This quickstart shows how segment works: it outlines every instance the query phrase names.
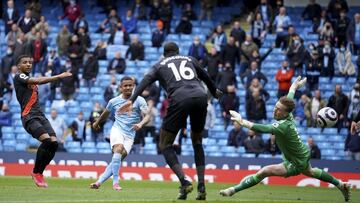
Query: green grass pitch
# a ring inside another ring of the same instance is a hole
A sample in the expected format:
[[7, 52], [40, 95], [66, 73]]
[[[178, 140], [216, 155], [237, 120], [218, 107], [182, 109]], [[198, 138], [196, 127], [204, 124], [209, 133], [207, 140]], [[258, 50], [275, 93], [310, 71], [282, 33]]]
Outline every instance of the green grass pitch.
[[[111, 181], [109, 180], [98, 190], [93, 190], [89, 189], [89, 184], [94, 180], [82, 179], [66, 179], [48, 178], [49, 188], [43, 189], [37, 188], [30, 177], [0, 177], [0, 202], [90, 202], [185, 202], [176, 200], [178, 189], [178, 183], [162, 182], [136, 181], [121, 181], [120, 184], [124, 189], [121, 191], [113, 191], [111, 188]], [[247, 190], [238, 193], [232, 197], [222, 197], [217, 193], [221, 189], [231, 185], [226, 184], [207, 184], [207, 200], [201, 202], [235, 202], [266, 203], [270, 202], [275, 203], [333, 203], [344, 202], [340, 191], [334, 188], [302, 188], [282, 186], [267, 186], [259, 185]], [[360, 190], [353, 189], [351, 202], [360, 203]], [[188, 197], [187, 202], [200, 202], [195, 200], [196, 194], [196, 189]]]

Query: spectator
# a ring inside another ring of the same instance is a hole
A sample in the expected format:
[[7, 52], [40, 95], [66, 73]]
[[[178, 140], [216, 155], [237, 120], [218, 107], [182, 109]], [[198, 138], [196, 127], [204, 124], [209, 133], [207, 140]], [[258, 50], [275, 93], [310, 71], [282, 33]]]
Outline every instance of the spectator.
[[106, 87], [104, 94], [104, 100], [107, 102], [111, 99], [115, 97], [119, 94], [118, 90], [118, 86], [117, 84], [115, 75], [112, 75], [111, 77], [111, 81], [109, 85], [109, 86]]
[[245, 40], [246, 35], [245, 31], [241, 28], [240, 23], [239, 21], [234, 21], [233, 26], [230, 32], [230, 36], [233, 37], [234, 37], [235, 43], [237, 47], [241, 47], [240, 46]]
[[22, 32], [18, 27], [16, 23], [12, 24], [11, 29], [7, 34], [5, 38], [5, 40], [8, 46], [13, 47], [14, 47], [17, 39]]
[[21, 55], [26, 54], [30, 54], [29, 47], [29, 43], [27, 43], [27, 40], [24, 34], [22, 33], [20, 33], [16, 41], [13, 49], [13, 53], [14, 61]]
[[117, 52], [116, 51], [115, 56], [109, 63], [107, 69], [108, 73], [114, 74], [116, 73], [120, 74], [124, 73], [124, 72], [126, 68], [126, 64], [125, 59], [121, 57], [121, 52]]
[[61, 30], [58, 34], [56, 39], [56, 43], [58, 48], [58, 52], [59, 56], [63, 56], [67, 55], [68, 48], [70, 43], [71, 34], [68, 30], [67, 25], [64, 25]]
[[354, 17], [353, 21], [349, 24], [347, 31], [347, 40], [352, 48], [353, 54], [356, 55], [360, 55], [360, 18], [360, 14], [359, 12], [355, 14]]
[[327, 10], [329, 14], [330, 14], [332, 19], [338, 19], [340, 16], [340, 12], [344, 10], [346, 12], [348, 12], [349, 9], [346, 0], [331, 0], [328, 5], [328, 10]]
[[307, 141], [308, 143], [308, 144], [310, 151], [310, 158], [313, 159], [321, 159], [321, 152], [319, 148], [316, 144], [311, 136], [310, 136]]
[[293, 69], [289, 67], [289, 65], [288, 61], [284, 61], [283, 60], [281, 69], [277, 71], [277, 73], [275, 77], [279, 84], [278, 87], [278, 98], [279, 98], [286, 95], [291, 85], [291, 80], [294, 75], [294, 71]]
[[[150, 11], [149, 16], [150, 20], [153, 20], [158, 21], [160, 18], [160, 10], [161, 12], [159, 0], [153, 0], [153, 1], [150, 6]], [[159, 20], [162, 22], [164, 21]]]
[[[268, 81], [268, 80], [264, 74], [258, 70], [258, 65], [256, 61], [253, 61], [250, 66], [250, 70], [249, 68], [241, 77], [242, 84], [244, 85], [245, 89], [246, 89], [250, 86], [251, 82], [254, 78], [257, 78], [261, 83], [263, 87], [265, 86]], [[246, 82], [245, 84], [244, 78], [246, 78]]]
[[336, 60], [337, 66], [341, 75], [346, 77], [354, 75], [356, 73], [354, 64], [352, 62], [352, 55], [349, 49], [346, 48], [344, 44], [343, 43], [340, 47], [339, 51], [336, 56]]
[[[293, 42], [289, 47], [286, 54], [290, 62], [290, 67], [294, 68], [295, 69], [295, 73], [298, 77], [299, 75], [302, 76], [303, 74], [303, 66], [305, 59], [306, 61], [307, 52], [305, 48], [298, 35], [295, 35], [293, 38]], [[317, 61], [318, 59], [318, 54], [317, 56]]]
[[91, 47], [91, 41], [90, 36], [86, 33], [84, 28], [82, 27], [81, 26], [78, 30], [77, 35], [81, 46], [84, 51]]
[[58, 113], [56, 109], [52, 107], [51, 111], [49, 121], [56, 135], [58, 144], [58, 151], [66, 151], [64, 147], [65, 140], [67, 133], [67, 127], [65, 122], [63, 118], [58, 116]]
[[14, 1], [12, 0], [8, 0], [7, 3], [7, 7], [4, 11], [3, 16], [2, 14], [2, 19], [4, 23], [5, 30], [5, 34], [6, 36], [11, 29], [12, 25], [17, 23], [19, 19], [19, 13], [18, 9], [14, 7]]
[[165, 97], [162, 102], [161, 104], [160, 113], [160, 118], [162, 119], [166, 116], [167, 112], [167, 108], [169, 107], [170, 103], [169, 99], [166, 97], [166, 94]]
[[320, 57], [321, 62], [323, 66], [322, 65], [321, 76], [329, 77], [331, 81], [334, 75], [334, 66], [335, 52], [333, 48], [331, 45], [330, 41], [324, 41], [325, 45], [324, 47], [319, 49]]
[[1, 59], [1, 65], [0, 72], [0, 76], [7, 76], [11, 71], [11, 67], [15, 64], [13, 56], [13, 52], [11, 48], [11, 47], [8, 46], [6, 51], [6, 55], [4, 55]]
[[233, 147], [238, 148], [240, 146], [244, 146], [244, 140], [245, 140], [247, 136], [246, 134], [240, 125], [236, 122], [233, 123], [234, 128], [229, 132], [227, 143], [227, 146], [235, 146]]
[[235, 74], [231, 67], [231, 65], [228, 61], [223, 68], [223, 69], [219, 74], [218, 72], [217, 81], [216, 83], [220, 90], [224, 92], [228, 91], [227, 90], [227, 86], [232, 85], [236, 87], [237, 87], [236, 75]]
[[270, 94], [264, 89], [258, 78], [253, 78], [251, 81], [250, 85], [246, 90], [246, 92], [245, 99], [248, 100], [251, 98], [254, 91], [258, 91], [263, 100], [266, 101], [270, 98]]
[[192, 8], [191, 4], [187, 3], [188, 4], [185, 4], [182, 14], [182, 16], [186, 16], [188, 20], [197, 20], [197, 16], [195, 12]]
[[[299, 34], [297, 34], [294, 26], [290, 25], [288, 28], [288, 32], [284, 37], [280, 39], [280, 44], [282, 44], [282, 50], [286, 51], [288, 50], [290, 46], [294, 44], [294, 37]], [[303, 41], [299, 36], [301, 43], [303, 43]]]
[[292, 23], [290, 18], [286, 13], [286, 9], [285, 7], [281, 7], [279, 11], [279, 13], [275, 18], [274, 22], [273, 23], [276, 34], [275, 46], [278, 48], [280, 47], [280, 44], [283, 38], [286, 34], [286, 31], [288, 28]]
[[236, 90], [235, 86], [228, 85], [226, 93], [220, 100], [220, 104], [222, 113], [222, 116], [224, 120], [224, 129], [226, 130], [230, 122], [231, 114], [230, 116], [229, 110], [238, 111], [240, 103], [240, 99], [239, 98], [236, 94]]
[[335, 93], [329, 98], [327, 106], [333, 108], [337, 113], [338, 117], [338, 121], [336, 125], [337, 128], [339, 133], [340, 131], [343, 126], [343, 122], [345, 121], [347, 115], [349, 100], [348, 102], [348, 98], [342, 91], [341, 85], [337, 84], [335, 88]]
[[[142, 149], [145, 145], [145, 137], [147, 137], [150, 132], [150, 136], [155, 140], [156, 136], [156, 132], [155, 119], [158, 115], [158, 111], [156, 107], [154, 107], [154, 105], [153, 100], [148, 100], [147, 103], [149, 107], [148, 111], [151, 113], [149, 113], [150, 117], [149, 120], [141, 129], [137, 131], [135, 137], [134, 142], [141, 144], [141, 149], [140, 149], [142, 152]], [[138, 141], [135, 141], [136, 140]]]
[[171, 23], [173, 15], [173, 10], [172, 6], [170, 2], [170, 0], [163, 0], [163, 2], [160, 7], [159, 10], [159, 14], [160, 20], [164, 23], [164, 27], [166, 34], [168, 34], [170, 33]]
[[57, 73], [54, 75], [60, 74], [61, 68], [60, 60], [57, 55], [55, 49], [50, 49], [50, 51], [45, 58], [42, 65], [41, 73], [44, 75], [46, 74], [44, 73], [50, 72], [53, 76], [53, 73]]
[[211, 47], [210, 53], [207, 54], [206, 57], [204, 66], [207, 67], [207, 71], [212, 80], [215, 82], [218, 75], [218, 69], [222, 67], [220, 53], [219, 55], [215, 47]]
[[152, 40], [152, 46], [155, 47], [160, 48], [165, 39], [165, 34], [163, 30], [163, 28], [164, 26], [162, 21], [161, 20], [157, 20], [157, 24], [156, 22], [157, 28], [153, 30], [152, 35], [151, 42]]
[[212, 34], [211, 41], [214, 46], [218, 52], [220, 52], [226, 44], [227, 40], [226, 33], [225, 33], [222, 25], [218, 25], [216, 28], [215, 32]]
[[124, 45], [128, 44], [130, 40], [129, 35], [125, 29], [124, 28], [122, 24], [122, 22], [118, 22], [114, 30], [112, 31], [110, 36], [108, 40], [108, 44], [123, 45]]
[[307, 64], [306, 67], [305, 74], [307, 78], [307, 82], [308, 88], [311, 92], [312, 91], [319, 88], [318, 87], [320, 73], [323, 68], [322, 62], [320, 58], [319, 59], [319, 54], [317, 50], [315, 50], [310, 53], [308, 61], [305, 63]]
[[294, 116], [295, 120], [299, 121], [301, 126], [304, 120], [306, 120], [305, 107], [310, 101], [310, 98], [305, 94], [302, 94], [300, 98], [296, 103], [295, 109], [294, 112]]
[[265, 145], [263, 140], [262, 140], [261, 136], [257, 135], [254, 131], [250, 130], [248, 130], [248, 135], [246, 139], [244, 141], [244, 146], [247, 154], [248, 153], [255, 153], [256, 157], [257, 156], [261, 153], [263, 153], [265, 149]]
[[[101, 142], [104, 141], [104, 125], [106, 121], [102, 123], [99, 123], [99, 128], [95, 130], [96, 129], [91, 128], [92, 130], [92, 140], [97, 143], [97, 142]], [[90, 112], [90, 116], [89, 120], [91, 125], [92, 126], [95, 121], [99, 118], [103, 111], [103, 108], [99, 102], [96, 102], [91, 113]]]
[[36, 34], [36, 38], [33, 42], [32, 40], [30, 47], [31, 47], [31, 55], [33, 58], [33, 67], [32, 69], [33, 75], [37, 72], [41, 73], [42, 63], [47, 53], [47, 46], [46, 42], [42, 39], [41, 38], [40, 32], [37, 32]]
[[28, 33], [37, 23], [35, 19], [31, 17], [31, 12], [28, 8], [27, 10], [26, 8], [25, 15], [20, 18], [17, 24], [18, 24], [18, 26], [24, 34]]
[[137, 33], [137, 21], [135, 17], [133, 15], [131, 10], [127, 10], [126, 16], [124, 22], [123, 20], [123, 25], [126, 31], [130, 34]]
[[[38, 96], [39, 104], [43, 112], [44, 110], [45, 112], [46, 102], [50, 100], [51, 94], [51, 89], [50, 83], [45, 83], [47, 84], [39, 85], [38, 88]], [[42, 75], [41, 73], [37, 73], [33, 76], [37, 77], [41, 77]], [[50, 76], [50, 73], [48, 73], [48, 74], [44, 76]]]
[[111, 9], [108, 16], [107, 17], [100, 25], [100, 26], [96, 31], [96, 33], [104, 33], [102, 32], [109, 33], [113, 33], [115, 30], [119, 22], [121, 23], [122, 22], [120, 18], [117, 13], [116, 9]]
[[72, 140], [78, 142], [82, 142], [86, 137], [86, 122], [84, 119], [84, 117], [83, 112], [79, 112], [77, 116], [74, 120], [69, 127], [70, 132], [72, 137]]
[[192, 24], [190, 20], [189, 20], [187, 16], [182, 16], [181, 20], [175, 29], [175, 33], [178, 34], [191, 34], [192, 32]]
[[273, 48], [272, 47], [270, 48], [266, 51], [264, 55], [260, 55], [260, 54], [258, 50], [253, 50], [253, 51], [250, 56], [245, 55], [244, 53], [243, 56], [248, 59], [250, 65], [251, 64], [252, 64], [253, 61], [257, 62], [259, 71], [261, 70], [261, 67], [262, 63], [271, 52], [272, 52]]
[[244, 56], [247, 55], [247, 56], [251, 55], [254, 50], [258, 50], [258, 46], [253, 42], [251, 35], [246, 35], [246, 39], [245, 40], [241, 45], [240, 52], [241, 52], [240, 69], [240, 76], [242, 76], [246, 71], [248, 69], [249, 63], [248, 59]]
[[303, 11], [301, 16], [302, 20], [310, 20], [314, 22], [315, 20], [320, 18], [321, 17], [321, 13], [322, 9], [320, 5], [317, 2], [316, 4], [316, 0], [309, 0], [309, 4], [307, 5]]
[[32, 15], [32, 19], [33, 18], [38, 22], [40, 21], [41, 15], [41, 2], [40, 4], [39, 0], [31, 0], [26, 3], [25, 8], [31, 10]]
[[351, 121], [353, 121], [359, 113], [360, 111], [360, 83], [358, 82], [359, 83], [355, 83], [352, 90], [351, 91], [349, 95], [350, 102], [349, 106], [348, 117], [350, 120]]
[[[31, 28], [30, 32], [26, 33], [25, 37], [26, 37], [28, 42], [31, 42], [35, 40], [36, 40], [36, 34], [37, 32], [35, 27], [34, 27], [32, 28]], [[30, 44], [32, 43], [28, 43]]]
[[[0, 75], [0, 111], [4, 103], [5, 104], [6, 104], [10, 102], [12, 97], [12, 91], [14, 91], [14, 85], [12, 73], [11, 74], [5, 75], [4, 76]], [[17, 69], [15, 68], [16, 70], [15, 74], [17, 73]], [[15, 67], [17, 66], [13, 66]], [[1, 128], [0, 130], [1, 132]]]
[[323, 28], [325, 27], [325, 23], [330, 21], [330, 20], [328, 16], [327, 12], [324, 8], [321, 12], [320, 17], [316, 19], [313, 23], [313, 33], [320, 33]]
[[83, 76], [84, 81], [86, 86], [89, 88], [90, 88], [95, 85], [97, 75], [99, 71], [99, 64], [97, 59], [92, 52], [89, 52], [88, 54], [88, 58], [84, 65]]
[[255, 15], [255, 19], [252, 20], [248, 22], [251, 26], [251, 35], [253, 39], [253, 40], [258, 47], [261, 47], [263, 40], [264, 40], [267, 33], [267, 27], [265, 23], [262, 18], [261, 13], [256, 13]]
[[63, 67], [61, 72], [66, 72], [64, 71], [70, 72], [74, 75], [71, 76], [66, 78], [61, 79], [60, 82], [60, 90], [62, 95], [62, 99], [66, 101], [75, 99], [74, 98], [74, 93], [78, 90], [80, 86], [79, 81], [78, 75], [74, 73], [74, 69], [73, 65], [71, 61], [67, 60], [65, 66]]
[[265, 151], [273, 156], [278, 155], [276, 154], [281, 154], [281, 152], [276, 143], [276, 138], [274, 134], [271, 134], [270, 137], [266, 143], [265, 150]]
[[321, 96], [321, 91], [319, 90], [315, 90], [314, 95], [315, 96], [311, 98], [310, 101], [305, 104], [304, 109], [305, 114], [307, 121], [307, 126], [310, 127], [316, 127], [317, 125], [317, 114], [319, 110], [325, 107], [326, 107], [326, 102]]
[[40, 20], [35, 26], [36, 31], [42, 33], [46, 34], [46, 37], [49, 33], [50, 29], [50, 27], [47, 21], [46, 20], [45, 16], [41, 16], [40, 19]]
[[85, 49], [84, 48], [81, 44], [77, 35], [73, 35], [71, 38], [71, 41], [68, 48], [67, 52], [68, 56], [71, 61], [72, 66], [72, 70], [73, 74], [77, 75], [79, 71], [83, 64], [83, 57], [85, 53]]
[[203, 66], [205, 58], [206, 57], [207, 51], [204, 45], [200, 42], [200, 38], [197, 36], [195, 36], [194, 39], [193, 43], [189, 48], [188, 55], [193, 57], [197, 59]]
[[342, 44], [343, 44], [347, 45], [347, 41], [346, 36], [347, 29], [350, 23], [350, 20], [345, 11], [341, 11], [340, 14], [340, 18], [335, 21], [335, 30], [336, 36], [335, 40], [337, 44], [337, 48], [338, 47]]
[[204, 20], [206, 15], [206, 20], [211, 21], [212, 19], [212, 13], [214, 6], [215, 8], [216, 1], [214, 0], [201, 0], [200, 5], [201, 5], [200, 16], [199, 20]]
[[135, 60], [144, 60], [145, 55], [144, 52], [144, 48], [145, 50], [143, 43], [139, 41], [139, 37], [134, 35], [133, 40], [126, 52], [126, 54], [125, 58], [129, 58], [129, 54], [131, 55], [130, 60], [134, 61]]
[[134, 15], [134, 17], [138, 20], [145, 20], [147, 19], [146, 14], [147, 16], [146, 8], [142, 0], [136, 0], [133, 5], [131, 10]]
[[249, 97], [247, 97], [246, 104], [246, 111], [247, 119], [253, 122], [260, 123], [267, 119], [266, 110], [266, 106], [265, 101], [261, 95], [259, 90], [253, 90], [252, 93], [253, 94]]
[[358, 56], [356, 62], [358, 68], [358, 72], [357, 70], [358, 73], [357, 78], [357, 83], [360, 83], [360, 56]]
[[204, 128], [203, 133], [202, 131], [203, 138], [207, 138], [209, 135], [209, 130], [213, 128], [215, 124], [216, 118], [215, 109], [213, 105], [212, 106], [211, 98], [208, 98], [207, 112], [205, 125]]
[[95, 49], [94, 50], [94, 56], [99, 60], [106, 60], [107, 58], [106, 53], [107, 55], [107, 48], [106, 50], [107, 45], [104, 41], [100, 40], [99, 40], [96, 45]]
[[267, 0], [261, 0], [260, 5], [257, 6], [254, 13], [260, 13], [262, 17], [263, 21], [265, 24], [267, 29], [271, 30], [271, 26], [273, 22], [274, 18], [274, 15], [273, 8], [269, 5]]
[[69, 22], [69, 27], [72, 32], [73, 30], [75, 21], [79, 18], [82, 12], [80, 7], [76, 2], [76, 0], [69, 0], [70, 4], [65, 8], [64, 15], [58, 18], [60, 19], [60, 20], [65, 18], [66, 17], [68, 18]]
[[143, 91], [141, 95], [146, 101], [151, 100], [154, 102], [152, 103], [150, 103], [156, 107], [157, 103], [158, 104], [160, 97], [160, 88], [154, 83], [152, 83], [152, 84], [146, 87], [144, 91]]
[[76, 20], [74, 23], [74, 32], [77, 33], [78, 33], [79, 29], [82, 28], [83, 28], [85, 33], [88, 33], [89, 29], [89, 26], [84, 13], [81, 13], [81, 14]]
[[10, 110], [9, 111], [9, 106], [5, 103], [1, 105], [0, 104], [1, 109], [0, 114], [0, 140], [2, 137], [2, 127], [5, 126], [11, 126], [12, 122], [12, 114]]
[[319, 38], [323, 40], [325, 40], [330, 41], [333, 46], [335, 43], [335, 32], [330, 22], [326, 22], [324, 27], [321, 29]]
[[239, 63], [240, 59], [240, 55], [238, 47], [236, 47], [235, 42], [235, 38], [230, 36], [228, 39], [228, 42], [224, 47], [221, 52], [221, 56], [223, 63], [228, 62], [230, 62], [231, 66], [232, 67], [236, 67], [236, 64]]
[[351, 130], [347, 137], [345, 141], [345, 151], [348, 152], [349, 156], [351, 160], [360, 161], [360, 121], [358, 118], [356, 121], [352, 121], [351, 126]]

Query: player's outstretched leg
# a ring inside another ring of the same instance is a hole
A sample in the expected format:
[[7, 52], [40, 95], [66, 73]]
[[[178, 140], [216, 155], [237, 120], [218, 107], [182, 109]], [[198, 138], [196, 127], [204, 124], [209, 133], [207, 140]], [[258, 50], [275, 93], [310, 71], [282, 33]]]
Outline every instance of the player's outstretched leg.
[[261, 182], [264, 178], [271, 176], [285, 176], [287, 172], [286, 167], [282, 164], [279, 164], [275, 165], [270, 165], [263, 168], [259, 170], [256, 174], [250, 175], [244, 178], [238, 185], [222, 190], [220, 190], [220, 195], [225, 196], [231, 196], [238, 192], [256, 185]]
[[102, 183], [106, 181], [106, 180], [112, 176], [112, 162], [110, 162], [110, 163], [106, 168], [104, 172], [103, 172], [99, 178], [95, 183], [91, 183], [90, 186], [91, 189], [99, 189]]
[[350, 200], [351, 190], [350, 192], [351, 186], [349, 183], [343, 182], [337, 179], [325, 171], [318, 168], [312, 168], [310, 165], [307, 170], [304, 172], [303, 173], [304, 175], [318, 179], [332, 184], [336, 186], [342, 193], [346, 202]]
[[119, 172], [121, 164], [121, 155], [124, 148], [122, 144], [117, 144], [113, 146], [113, 149], [114, 153], [112, 159], [112, 164], [113, 182], [113, 189], [116, 190], [122, 190], [122, 189], [119, 185]]
[[204, 152], [202, 144], [202, 133], [197, 133], [191, 132], [192, 141], [193, 145], [194, 153], [194, 158], [196, 166], [197, 173], [198, 179], [198, 188], [197, 186], [198, 193], [196, 199], [197, 200], [206, 200], [206, 192], [204, 176], [205, 170], [205, 159]]
[[180, 199], [184, 200], [187, 198], [187, 194], [191, 192], [193, 189], [191, 182], [185, 179], [185, 176], [172, 145], [176, 136], [175, 134], [167, 131], [163, 129], [161, 129], [160, 136], [160, 148], [165, 158], [166, 162], [175, 174], [176, 174], [180, 181], [181, 185], [179, 192], [178, 199]]

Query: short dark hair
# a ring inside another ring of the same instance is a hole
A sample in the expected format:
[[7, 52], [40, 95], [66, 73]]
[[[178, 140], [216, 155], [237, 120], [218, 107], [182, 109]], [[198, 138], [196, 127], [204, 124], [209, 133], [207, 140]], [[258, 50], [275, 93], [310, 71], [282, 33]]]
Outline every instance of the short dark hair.
[[22, 55], [18, 56], [18, 58], [16, 60], [16, 65], [20, 65], [19, 64], [23, 58], [31, 58], [31, 56], [27, 55]]
[[163, 55], [166, 57], [179, 54], [179, 49], [178, 45], [174, 42], [169, 42], [164, 45], [164, 50]]
[[282, 96], [284, 97], [281, 97], [279, 101], [282, 105], [286, 106], [286, 111], [290, 113], [291, 112], [295, 109], [295, 103], [293, 99], [289, 98], [286, 97], [286, 96]]
[[120, 81], [121, 83], [126, 80], [133, 80], [131, 81], [135, 82], [133, 78], [129, 76], [124, 76]]

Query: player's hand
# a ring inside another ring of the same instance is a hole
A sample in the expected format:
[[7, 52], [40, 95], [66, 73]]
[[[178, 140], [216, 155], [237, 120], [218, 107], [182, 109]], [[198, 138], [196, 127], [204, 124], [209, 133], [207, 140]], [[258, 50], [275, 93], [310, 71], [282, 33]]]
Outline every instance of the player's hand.
[[292, 84], [290, 88], [291, 89], [295, 91], [300, 88], [304, 86], [306, 83], [307, 79], [306, 77], [302, 79], [301, 80], [301, 76], [298, 76], [294, 82]]
[[217, 99], [219, 99], [223, 94], [223, 92], [221, 90], [217, 89], [216, 90], [214, 97]]
[[64, 78], [72, 76], [72, 73], [70, 72], [64, 72], [59, 75], [60, 78]]
[[143, 126], [139, 123], [134, 125], [133, 125], [132, 129], [134, 129], [136, 131], [140, 130], [142, 127]]
[[241, 126], [242, 124], [242, 119], [241, 115], [237, 112], [232, 110], [229, 110], [229, 112], [231, 116], [231, 120], [236, 122], [240, 124]]
[[127, 112], [132, 112], [133, 106], [131, 101], [128, 101], [124, 103], [117, 111], [118, 114], [121, 114]]
[[100, 127], [98, 123], [96, 122], [94, 122], [92, 126], [93, 129], [97, 131], [98, 130], [100, 130]]

